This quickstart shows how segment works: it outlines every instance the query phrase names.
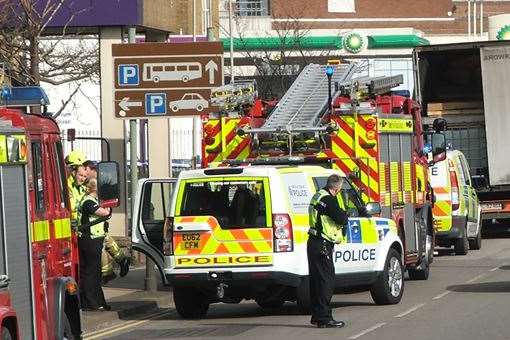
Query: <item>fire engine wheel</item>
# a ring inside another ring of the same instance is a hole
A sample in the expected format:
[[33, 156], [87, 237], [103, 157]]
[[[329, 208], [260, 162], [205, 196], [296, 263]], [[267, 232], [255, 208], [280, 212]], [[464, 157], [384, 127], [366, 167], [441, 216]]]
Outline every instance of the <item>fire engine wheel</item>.
[[455, 240], [454, 246], [454, 250], [456, 255], [465, 255], [468, 253], [469, 247], [469, 241], [467, 235], [467, 228], [466, 230], [467, 225], [467, 221], [466, 220], [466, 224], [464, 227], [463, 234], [461, 238]]
[[1, 339], [4, 340], [13, 340], [13, 337], [10, 331], [7, 327], [3, 326], [2, 325], [1, 332]]
[[197, 289], [192, 287], [174, 287], [173, 292], [174, 301], [176, 309], [178, 313], [182, 318], [187, 319], [197, 319], [202, 318], [206, 315], [209, 308], [209, 302], [206, 296], [201, 292]]
[[370, 289], [371, 295], [376, 304], [381, 305], [395, 304], [399, 303], [402, 297], [404, 289], [404, 272], [400, 254], [394, 249], [390, 249], [387, 256], [384, 271]]
[[303, 314], [306, 315], [310, 313], [311, 302], [310, 301], [310, 297], [309, 278], [307, 277], [303, 279], [302, 279], [301, 283], [296, 289], [296, 300], [299, 311]]
[[66, 340], [71, 340], [75, 339], [74, 335], [72, 333], [72, 329], [71, 324], [68, 317], [64, 313], [64, 334], [63, 339]]

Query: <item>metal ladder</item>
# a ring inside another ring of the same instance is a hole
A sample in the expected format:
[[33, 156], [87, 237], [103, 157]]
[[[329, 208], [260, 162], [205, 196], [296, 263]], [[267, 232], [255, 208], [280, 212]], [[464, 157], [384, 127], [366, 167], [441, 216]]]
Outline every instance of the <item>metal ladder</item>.
[[[260, 129], [267, 132], [280, 130], [291, 131], [315, 127], [321, 116], [328, 107], [328, 80], [326, 74], [326, 65], [308, 64], [303, 70], [280, 101], [273, 112]], [[331, 81], [332, 86], [337, 82], [344, 83], [352, 77], [355, 71], [355, 64], [341, 64], [333, 66], [334, 72]]]

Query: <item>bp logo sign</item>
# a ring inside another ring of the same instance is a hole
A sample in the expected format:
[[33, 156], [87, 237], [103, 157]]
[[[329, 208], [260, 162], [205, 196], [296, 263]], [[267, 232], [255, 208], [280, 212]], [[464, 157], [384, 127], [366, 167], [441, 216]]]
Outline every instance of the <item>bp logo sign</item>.
[[351, 53], [358, 53], [363, 50], [366, 46], [366, 38], [364, 37], [360, 34], [356, 32], [351, 32], [353, 33], [350, 33], [344, 37], [342, 43], [342, 47], [347, 51]]
[[505, 25], [498, 31], [497, 35], [497, 39], [500, 40], [510, 40], [510, 25]]

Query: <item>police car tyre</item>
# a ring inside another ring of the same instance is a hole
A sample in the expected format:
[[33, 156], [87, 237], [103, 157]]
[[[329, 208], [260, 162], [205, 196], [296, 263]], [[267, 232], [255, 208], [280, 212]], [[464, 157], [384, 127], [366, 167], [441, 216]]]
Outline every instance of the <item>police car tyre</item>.
[[2, 338], [0, 339], [5, 340], [13, 340], [13, 338], [10, 331], [7, 327], [3, 326], [2, 326], [1, 330]]
[[173, 287], [173, 294], [175, 306], [178, 313], [182, 318], [187, 319], [198, 319], [203, 317], [206, 315], [209, 308], [209, 303], [207, 297], [202, 293], [198, 290], [192, 287]]
[[467, 235], [467, 231], [466, 229], [467, 221], [464, 227], [463, 234], [462, 238], [458, 239], [455, 240], [454, 246], [454, 250], [456, 255], [465, 255], [468, 253], [469, 247], [469, 243]]
[[296, 300], [298, 308], [301, 313], [306, 315], [310, 313], [311, 304], [310, 297], [309, 277], [308, 277], [301, 279], [301, 284], [296, 289]]
[[395, 249], [391, 248], [388, 253], [383, 273], [379, 276], [377, 280], [370, 289], [371, 295], [376, 304], [381, 305], [395, 304], [399, 303], [402, 297], [404, 289], [404, 271], [400, 254]]
[[67, 315], [64, 312], [64, 319], [63, 317], [64, 327], [64, 332], [63, 339], [66, 340], [71, 340], [75, 339], [74, 335], [72, 333], [72, 329], [71, 324]]
[[273, 300], [275, 299], [271, 300], [256, 300], [256, 302], [260, 307], [265, 309], [278, 308], [282, 306], [286, 302], [282, 299]]
[[481, 249], [482, 241], [481, 230], [479, 230], [477, 236], [474, 238], [469, 240], [469, 249], [476, 250], [477, 250]]

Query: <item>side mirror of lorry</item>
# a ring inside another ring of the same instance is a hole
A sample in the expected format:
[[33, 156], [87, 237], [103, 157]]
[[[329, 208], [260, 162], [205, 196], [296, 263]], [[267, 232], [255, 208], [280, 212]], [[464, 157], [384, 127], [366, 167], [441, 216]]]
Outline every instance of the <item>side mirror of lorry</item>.
[[381, 208], [380, 203], [376, 202], [370, 202], [366, 204], [365, 209], [368, 215], [369, 214], [370, 216], [374, 215], [377, 215], [381, 213]]
[[97, 168], [98, 175], [97, 180], [98, 186], [97, 184], [98, 197], [101, 208], [102, 207], [108, 208], [117, 207], [120, 205], [120, 194], [119, 171], [119, 166], [117, 162], [109, 161], [106, 161], [98, 163]]

